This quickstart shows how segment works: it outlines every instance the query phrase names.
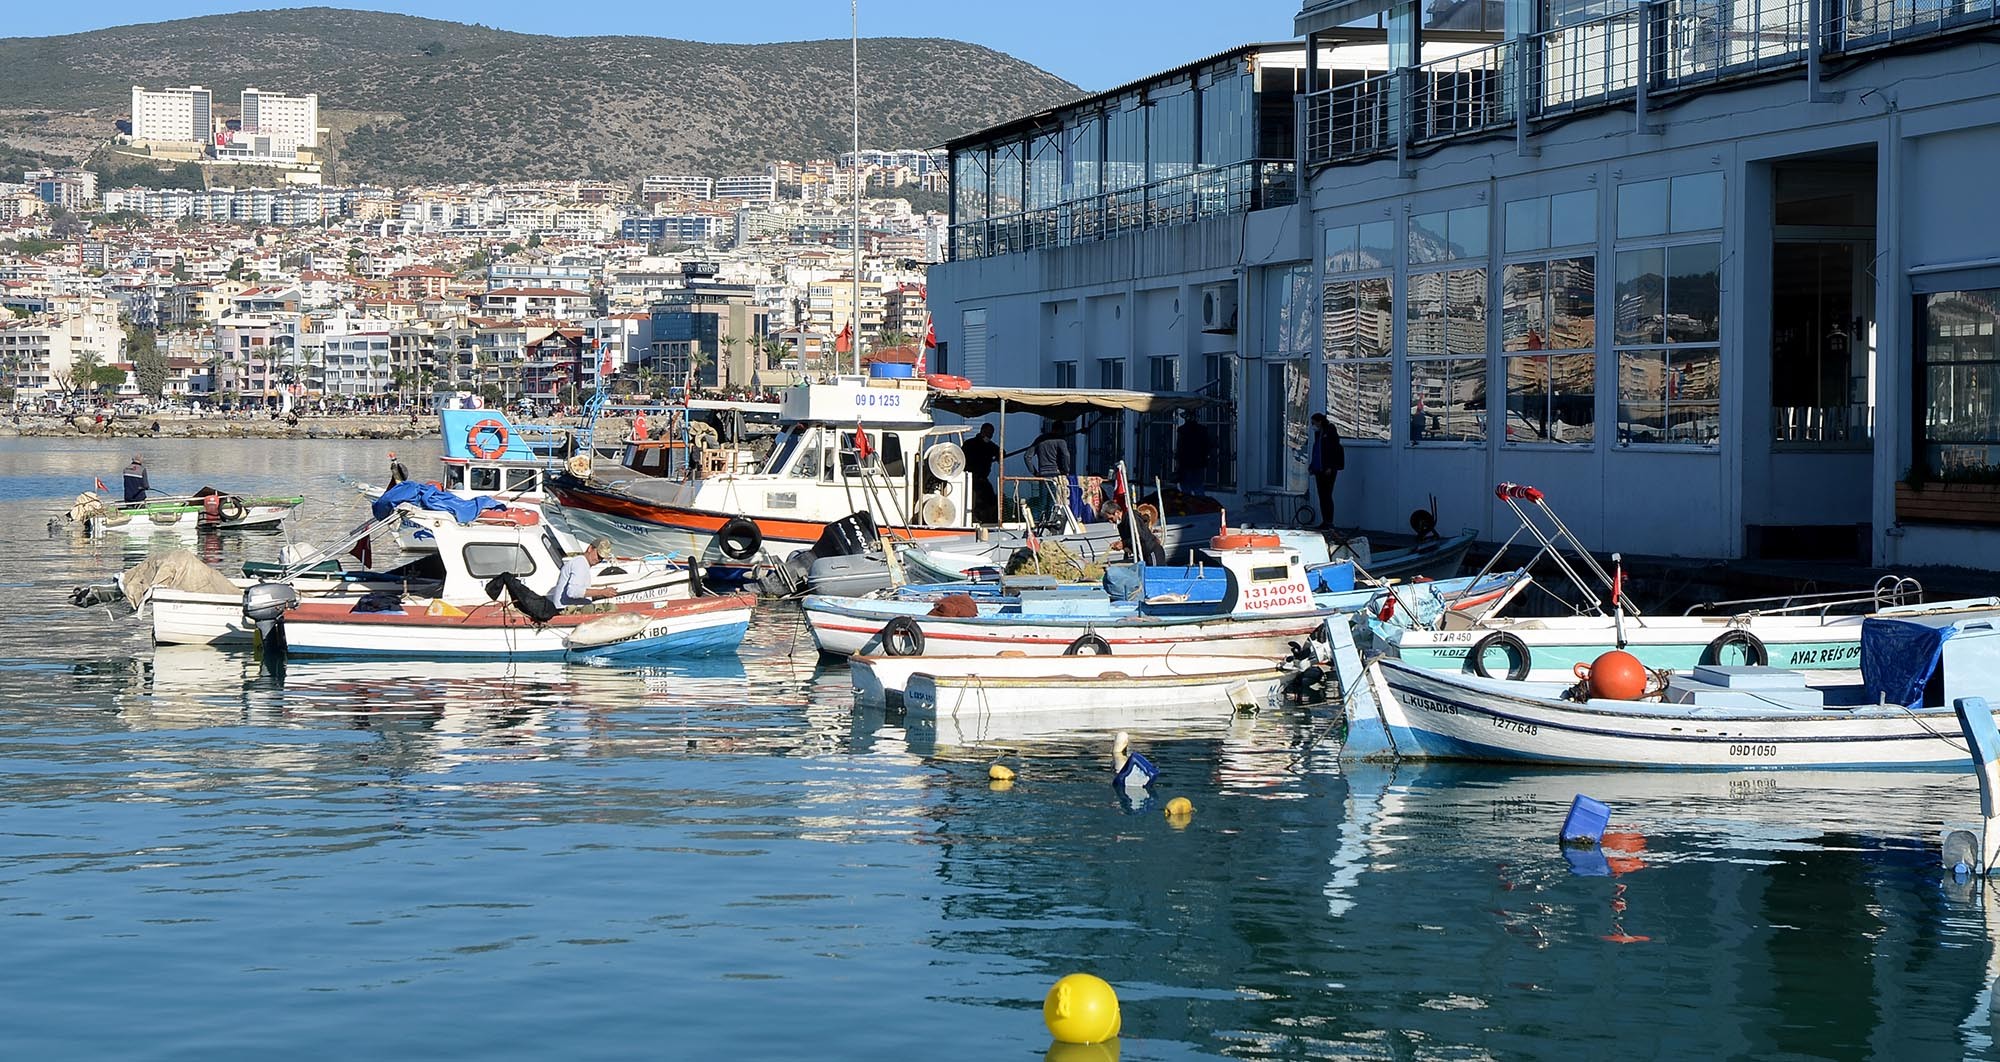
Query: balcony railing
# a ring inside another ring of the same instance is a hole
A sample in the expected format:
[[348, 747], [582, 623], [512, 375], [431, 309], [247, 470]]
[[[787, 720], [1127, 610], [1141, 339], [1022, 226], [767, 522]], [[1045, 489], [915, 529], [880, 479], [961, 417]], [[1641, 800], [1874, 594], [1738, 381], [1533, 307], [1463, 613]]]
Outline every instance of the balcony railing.
[[1093, 242], [1132, 231], [1183, 224], [1203, 218], [1230, 215], [1295, 201], [1294, 164], [1291, 160], [1253, 160], [1237, 164], [1187, 173], [1126, 189], [1105, 192], [1041, 208], [954, 224], [951, 235], [951, 259], [961, 260]]
[[1305, 159], [1311, 165], [1357, 161], [1407, 150], [1414, 145], [1507, 132], [1526, 135], [1536, 123], [1736, 78], [1805, 65], [1816, 43], [1821, 55], [1848, 54], [1964, 30], [1990, 28], [2000, 17], [2000, 0], [1646, 0], [1626, 10], [1312, 93], [1306, 102]]

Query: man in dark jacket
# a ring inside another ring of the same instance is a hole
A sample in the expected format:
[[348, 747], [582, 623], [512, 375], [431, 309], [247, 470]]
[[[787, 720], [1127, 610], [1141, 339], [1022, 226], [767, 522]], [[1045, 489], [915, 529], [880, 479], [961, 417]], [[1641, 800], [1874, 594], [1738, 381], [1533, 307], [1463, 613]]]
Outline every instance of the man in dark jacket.
[[1030, 458], [1035, 475], [1046, 478], [1062, 477], [1073, 474], [1072, 454], [1069, 439], [1070, 432], [1067, 422], [1058, 420], [1053, 422], [1030, 444]]
[[1344, 448], [1336, 426], [1325, 414], [1314, 414], [1311, 418], [1312, 437], [1309, 470], [1314, 479], [1317, 492], [1321, 530], [1331, 530], [1333, 526], [1333, 493], [1338, 473], [1344, 469]]
[[971, 479], [973, 502], [973, 520], [978, 521], [995, 521], [998, 517], [998, 496], [991, 480], [993, 469], [1000, 459], [1000, 449], [994, 441], [994, 427], [991, 423], [981, 426], [978, 434], [967, 440], [962, 447], [966, 463], [966, 469]]
[[142, 502], [150, 490], [149, 477], [141, 455], [135, 454], [130, 464], [124, 469], [123, 476], [124, 502]]

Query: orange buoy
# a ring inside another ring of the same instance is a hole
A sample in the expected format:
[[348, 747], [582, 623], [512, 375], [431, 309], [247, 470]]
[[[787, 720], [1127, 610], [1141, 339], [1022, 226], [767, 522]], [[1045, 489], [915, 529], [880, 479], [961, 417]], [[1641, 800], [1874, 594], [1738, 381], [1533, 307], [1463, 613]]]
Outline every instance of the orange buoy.
[[1648, 675], [1643, 665], [1633, 654], [1615, 649], [1598, 656], [1589, 666], [1587, 675], [1592, 695], [1598, 698], [1616, 700], [1636, 700], [1645, 693]]

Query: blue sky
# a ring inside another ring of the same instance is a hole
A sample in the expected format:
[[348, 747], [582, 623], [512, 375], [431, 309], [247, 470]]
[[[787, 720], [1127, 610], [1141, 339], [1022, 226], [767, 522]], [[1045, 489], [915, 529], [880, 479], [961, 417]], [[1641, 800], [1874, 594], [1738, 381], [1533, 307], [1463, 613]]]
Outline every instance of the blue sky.
[[[1289, 39], [1299, 0], [1012, 0], [940, 0], [894, 3], [860, 0], [862, 36], [931, 36], [961, 39], [1015, 55], [1089, 89], [1102, 89], [1245, 42]], [[750, 42], [845, 37], [849, 34], [849, 5], [839, 0], [766, 0], [754, 4], [649, 0], [390, 0], [321, 0], [326, 5], [400, 12], [524, 32], [570, 35], [639, 34], [722, 42]], [[111, 26], [233, 11], [308, 5], [282, 0], [100, 0], [86, 4], [13, 3], [1, 34], [33, 36], [63, 34]]]

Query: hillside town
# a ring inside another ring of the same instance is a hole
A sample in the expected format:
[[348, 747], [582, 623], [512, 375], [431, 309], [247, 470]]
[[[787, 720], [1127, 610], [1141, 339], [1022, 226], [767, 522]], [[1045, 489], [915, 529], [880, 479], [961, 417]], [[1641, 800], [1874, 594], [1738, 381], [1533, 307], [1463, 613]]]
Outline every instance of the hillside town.
[[[826, 367], [832, 355], [910, 359], [925, 328], [924, 268], [944, 257], [946, 215], [918, 206], [940, 202], [947, 189], [942, 153], [924, 149], [870, 150], [829, 159], [772, 161], [760, 174], [652, 174], [634, 182], [574, 181], [398, 188], [317, 184], [316, 132], [317, 99], [245, 90], [239, 119], [216, 120], [207, 89], [134, 89], [134, 125], [119, 147], [176, 163], [200, 158], [210, 168], [209, 188], [101, 188], [91, 169], [36, 170], [0, 190], [0, 395], [16, 408], [49, 412], [115, 402], [221, 410], [427, 407], [438, 393], [468, 392], [495, 404], [574, 407], [610, 372], [621, 391], [644, 393], [676, 386], [758, 391]], [[281, 166], [276, 186], [224, 186], [229, 169], [261, 161]], [[859, 284], [855, 284], [855, 182], [861, 182]]]

